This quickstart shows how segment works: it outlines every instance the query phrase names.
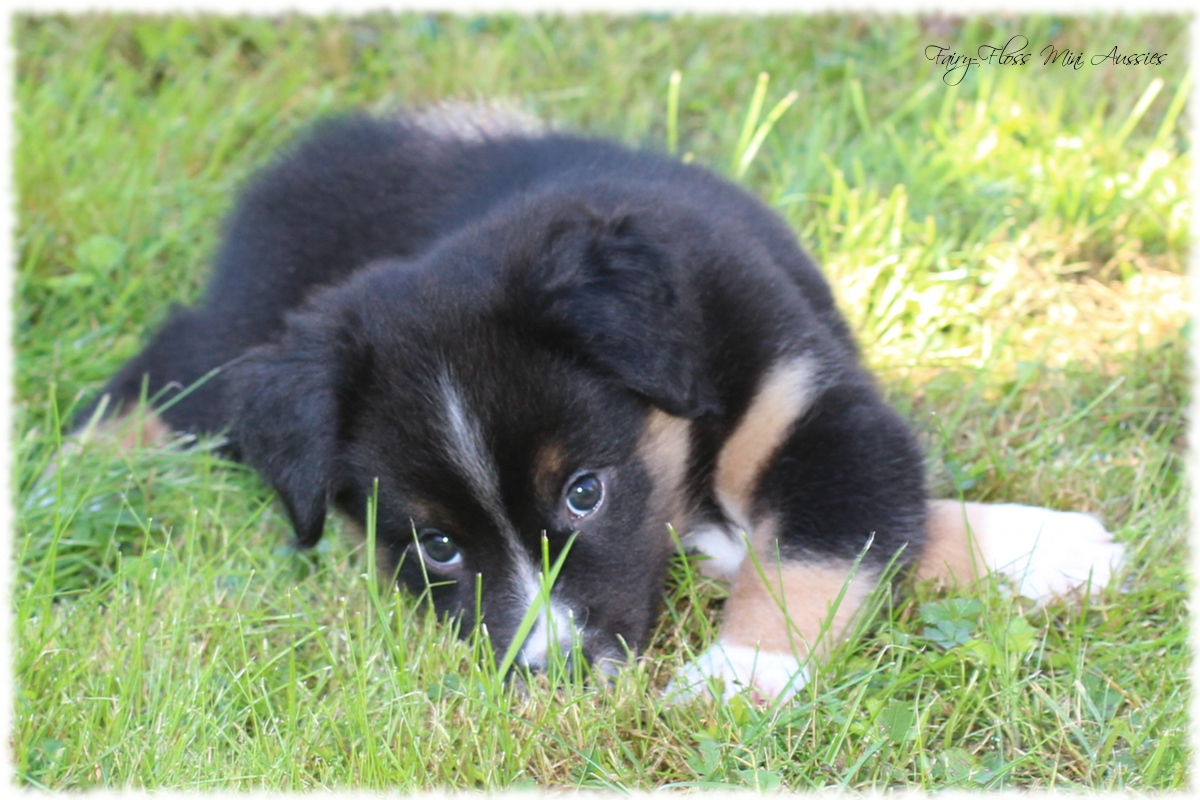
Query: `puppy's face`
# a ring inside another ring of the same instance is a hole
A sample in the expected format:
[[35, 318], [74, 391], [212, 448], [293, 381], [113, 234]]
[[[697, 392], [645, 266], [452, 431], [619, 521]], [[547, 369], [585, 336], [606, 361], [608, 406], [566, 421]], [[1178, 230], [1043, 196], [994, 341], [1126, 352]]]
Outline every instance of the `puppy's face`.
[[[247, 458], [281, 494], [302, 543], [316, 542], [330, 500], [362, 524], [377, 481], [376, 532], [381, 555], [411, 591], [429, 596], [439, 610], [461, 617], [464, 631], [482, 622], [498, 652], [504, 652], [533, 603], [543, 608], [531, 633], [521, 645], [519, 663], [542, 667], [550, 650], [567, 650], [577, 642], [589, 661], [619, 660], [643, 642], [654, 616], [673, 545], [667, 525], [679, 524], [689, 443], [687, 415], [697, 413], [704, 393], [682, 352], [671, 358], [672, 337], [644, 328], [687, 313], [666, 256], [647, 247], [628, 223], [551, 204], [485, 227], [416, 263], [380, 263], [291, 318], [282, 341], [256, 350], [234, 373], [236, 436]], [[555, 561], [570, 541], [570, 549], [546, 604], [542, 567]]]
[[370, 380], [359, 389], [363, 407], [344, 432], [339, 504], [358, 517], [378, 478], [377, 536], [386, 558], [414, 594], [427, 590], [437, 609], [461, 616], [465, 629], [473, 623], [477, 603], [491, 639], [503, 653], [530, 606], [541, 594], [544, 557], [552, 563], [575, 533], [567, 559], [537, 625], [520, 650], [520, 662], [542, 666], [548, 648], [569, 649], [576, 639], [590, 660], [619, 659], [644, 638], [660, 597], [662, 577], [673, 548], [667, 527], [680, 476], [669, 468], [685, 459], [681, 422], [666, 425], [647, 402], [619, 385], [537, 347], [501, 325], [466, 325], [455, 319], [434, 341], [472, 342], [471, 349], [378, 349]]

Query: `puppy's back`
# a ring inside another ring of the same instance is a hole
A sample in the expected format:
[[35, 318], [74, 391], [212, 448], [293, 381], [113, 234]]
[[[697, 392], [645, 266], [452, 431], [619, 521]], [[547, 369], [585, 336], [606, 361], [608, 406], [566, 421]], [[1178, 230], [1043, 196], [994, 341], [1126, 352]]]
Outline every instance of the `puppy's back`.
[[[818, 270], [799, 247], [792, 232], [771, 211], [747, 193], [703, 169], [652, 152], [633, 150], [604, 140], [552, 132], [527, 124], [500, 124], [497, 114], [476, 123], [460, 112], [380, 118], [357, 114], [322, 120], [247, 182], [228, 218], [205, 295], [196, 307], [175, 309], [144, 350], [112, 379], [100, 396], [109, 395], [108, 414], [129, 408], [143, 392], [158, 405], [170, 402], [162, 416], [171, 429], [213, 433], [229, 424], [221, 367], [251, 348], [276, 339], [284, 329], [286, 315], [319, 289], [342, 282], [365, 265], [384, 259], [416, 259], [440, 241], [523, 195], [584, 188], [604, 180], [636, 195], [640, 185], [704, 208], [715, 219], [732, 220], [799, 284], [815, 313], [850, 347], [851, 339], [834, 307], [832, 296]], [[77, 426], [92, 416], [99, 398], [75, 417]]]

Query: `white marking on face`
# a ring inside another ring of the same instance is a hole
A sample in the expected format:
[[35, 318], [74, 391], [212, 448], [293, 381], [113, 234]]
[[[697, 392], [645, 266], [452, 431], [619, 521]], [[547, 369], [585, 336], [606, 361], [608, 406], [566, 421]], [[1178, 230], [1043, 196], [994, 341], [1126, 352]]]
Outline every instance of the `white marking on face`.
[[516, 530], [508, 518], [501, 499], [496, 466], [486, 446], [478, 423], [448, 375], [443, 375], [438, 385], [445, 411], [444, 419], [445, 451], [455, 469], [467, 483], [475, 498], [489, 515], [504, 541], [514, 568], [513, 587], [516, 602], [528, 608], [540, 589], [540, 581], [533, 557], [523, 545]]
[[736, 575], [747, 553], [746, 539], [736, 526], [717, 523], [705, 523], [692, 530], [681, 539], [681, 543], [686, 550], [695, 550], [709, 558], [699, 563], [698, 568], [702, 575], [732, 581]]
[[444, 428], [446, 453], [459, 475], [466, 480], [474, 496], [493, 518], [494, 522], [502, 529], [509, 527], [500, 496], [496, 467], [486, 448], [477, 420], [470, 413], [456, 387], [448, 376], [443, 375], [439, 385], [445, 410]]
[[[496, 466], [486, 446], [478, 423], [449, 376], [443, 374], [439, 387], [445, 409], [445, 437], [446, 453], [456, 470], [466, 481], [476, 499], [488, 513], [506, 543], [514, 570], [512, 599], [526, 611], [538, 600], [542, 591], [542, 580], [534, 557], [523, 545], [517, 532], [507, 517], [500, 494]], [[547, 604], [541, 610], [534, 626], [519, 652], [518, 663], [532, 667], [545, 667], [551, 647], [567, 652], [576, 639], [582, 640], [582, 630], [575, 625], [573, 613], [569, 607], [551, 595]]]
[[445, 409], [445, 452], [454, 468], [467, 483], [475, 499], [488, 514], [508, 545], [512, 556], [518, 564], [526, 564], [529, 557], [506, 514], [499, 489], [497, 468], [486, 446], [477, 420], [471, 413], [451, 379], [443, 374], [439, 387]]
[[718, 455], [715, 479], [716, 496], [727, 516], [737, 524], [749, 530], [747, 526], [753, 492], [768, 461], [784, 441], [797, 419], [809, 409], [818, 395], [817, 364], [811, 356], [800, 356], [775, 364], [764, 376], [757, 392]]
[[[541, 668], [546, 667], [552, 648], [564, 653], [569, 651], [576, 640], [582, 642], [583, 631], [575, 625], [574, 612], [551, 594], [548, 603], [543, 605], [533, 627], [519, 651], [517, 662], [523, 666]], [[528, 596], [527, 610], [537, 601], [542, 591], [540, 580], [534, 574], [534, 579], [526, 585]]]

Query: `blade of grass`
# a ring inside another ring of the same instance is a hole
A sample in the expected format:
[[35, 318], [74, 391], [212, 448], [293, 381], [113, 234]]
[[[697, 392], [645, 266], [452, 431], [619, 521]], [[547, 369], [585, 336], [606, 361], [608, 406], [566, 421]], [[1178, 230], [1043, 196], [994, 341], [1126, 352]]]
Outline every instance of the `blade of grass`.
[[731, 171], [736, 174], [740, 164], [754, 134], [765, 98], [769, 81], [769, 73], [762, 72], [758, 75], [755, 88], [737, 145], [736, 145], [730, 167]]
[[792, 91], [775, 105], [764, 122], [759, 127], [738, 162], [735, 172], [735, 177], [742, 177], [776, 123], [799, 96], [798, 92]]
[[1194, 72], [1189, 70], [1179, 85], [1153, 141], [1149, 149], [1151, 151], [1161, 148], [1173, 131], [1177, 120], [1189, 96]]
[[1157, 77], [1152, 80], [1135, 105], [1114, 138], [1110, 146], [1115, 150], [1120, 149], [1126, 139], [1140, 121], [1151, 104], [1163, 88], [1164, 81]]
[[678, 148], [678, 118], [681, 81], [681, 73], [678, 69], [670, 74], [668, 91], [667, 126], [667, 150], [672, 155], [676, 155]]
[[[525, 614], [497, 669], [497, 675], [502, 678], [508, 673], [526, 639], [533, 628], [545, 602], [545, 593], [539, 592]], [[571, 534], [548, 573], [544, 577], [545, 581], [552, 587], [555, 583], [564, 562], [578, 533]]]

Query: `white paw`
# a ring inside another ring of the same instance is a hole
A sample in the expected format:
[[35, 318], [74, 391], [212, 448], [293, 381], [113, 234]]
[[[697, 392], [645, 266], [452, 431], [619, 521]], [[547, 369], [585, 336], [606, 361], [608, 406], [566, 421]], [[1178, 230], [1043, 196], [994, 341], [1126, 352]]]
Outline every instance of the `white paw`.
[[731, 525], [716, 523], [705, 523], [695, 528], [682, 538], [681, 543], [686, 550], [698, 552], [708, 557], [697, 565], [699, 572], [705, 576], [732, 581], [747, 553], [746, 539], [742, 532]]
[[1010, 578], [1018, 594], [1039, 601], [1058, 595], [1064, 595], [1090, 582], [1093, 592], [1107, 585], [1125, 555], [1125, 546], [1116, 542], [1096, 517], [1084, 513], [1066, 512], [1016, 504], [987, 505], [983, 522], [975, 532], [989, 568]]
[[743, 691], [749, 691], [750, 699], [756, 702], [771, 702], [777, 698], [788, 699], [807, 684], [809, 678], [808, 669], [790, 653], [768, 653], [752, 647], [724, 645], [719, 642], [708, 649], [675, 676], [667, 687], [666, 696], [670, 702], [685, 703], [706, 696], [715, 696], [724, 701]]

